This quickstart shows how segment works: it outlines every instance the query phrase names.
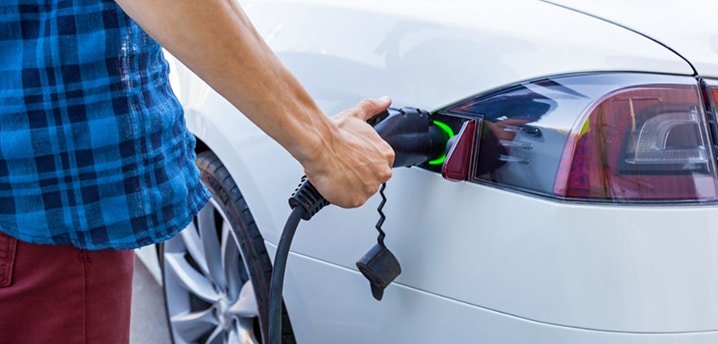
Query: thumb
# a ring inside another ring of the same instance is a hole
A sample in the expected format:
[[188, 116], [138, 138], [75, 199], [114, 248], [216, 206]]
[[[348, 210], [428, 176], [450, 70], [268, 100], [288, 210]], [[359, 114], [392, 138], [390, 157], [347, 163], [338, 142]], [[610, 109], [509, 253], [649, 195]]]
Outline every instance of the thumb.
[[386, 110], [391, 104], [391, 99], [386, 96], [378, 98], [368, 98], [363, 100], [354, 108], [355, 110], [354, 112], [356, 116], [364, 121], [366, 121], [378, 114]]

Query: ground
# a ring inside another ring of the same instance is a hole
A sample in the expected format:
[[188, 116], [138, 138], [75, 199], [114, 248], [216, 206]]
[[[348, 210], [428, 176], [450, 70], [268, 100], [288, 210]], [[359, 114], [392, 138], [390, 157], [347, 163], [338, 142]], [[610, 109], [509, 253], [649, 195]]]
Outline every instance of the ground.
[[156, 282], [142, 263], [137, 259], [135, 267], [135, 272], [133, 284], [131, 329], [130, 344], [171, 344], [169, 336], [166, 317], [164, 307], [164, 299], [161, 288]]

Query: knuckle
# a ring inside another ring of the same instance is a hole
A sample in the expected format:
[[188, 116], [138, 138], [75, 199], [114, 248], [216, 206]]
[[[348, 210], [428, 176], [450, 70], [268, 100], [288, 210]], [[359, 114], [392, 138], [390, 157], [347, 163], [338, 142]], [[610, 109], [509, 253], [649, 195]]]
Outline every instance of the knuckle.
[[387, 163], [388, 162], [390, 166], [392, 165], [396, 157], [395, 151], [391, 150], [386, 154]]
[[370, 98], [364, 98], [357, 104], [356, 109], [359, 115], [364, 117], [374, 115], [374, 111], [377, 106], [377, 104], [375, 100]]
[[359, 102], [359, 106], [366, 107], [375, 105], [375, 100], [371, 98], [364, 98]]
[[[390, 168], [386, 168], [379, 172], [377, 176], [379, 183], [379, 184], [384, 183], [388, 180], [390, 179], [394, 172]], [[379, 186], [376, 186], [376, 188], [374, 191], [375, 193], [378, 189], [379, 191]]]
[[362, 206], [365, 202], [365, 200], [361, 198], [355, 198], [350, 201], [350, 207], [354, 208]]
[[390, 179], [393, 175], [393, 171], [391, 169], [387, 169], [389, 170], [386, 170], [382, 177], [384, 182]]

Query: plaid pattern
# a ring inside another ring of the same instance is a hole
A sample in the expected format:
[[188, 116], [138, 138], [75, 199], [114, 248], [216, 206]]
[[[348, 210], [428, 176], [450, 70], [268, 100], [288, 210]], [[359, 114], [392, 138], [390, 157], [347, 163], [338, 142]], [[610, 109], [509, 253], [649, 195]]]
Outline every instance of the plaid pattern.
[[201, 184], [194, 160], [194, 138], [186, 129], [181, 107], [171, 91], [168, 80], [168, 67], [159, 45], [149, 37], [111, 0], [67, 0], [63, 1], [11, 0], [0, 2], [0, 231], [23, 241], [41, 244], [63, 244], [89, 249], [122, 249], [133, 248], [166, 240], [185, 227], [210, 196]]

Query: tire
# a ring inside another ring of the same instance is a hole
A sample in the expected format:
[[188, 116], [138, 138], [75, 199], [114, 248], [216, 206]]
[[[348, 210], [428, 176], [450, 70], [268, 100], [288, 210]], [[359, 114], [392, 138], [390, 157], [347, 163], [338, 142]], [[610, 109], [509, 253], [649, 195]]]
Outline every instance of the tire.
[[[262, 343], [262, 337], [268, 331], [267, 314], [269, 289], [272, 266], [261, 235], [239, 189], [223, 164], [212, 152], [204, 152], [197, 155], [197, 162], [203, 182], [212, 193], [212, 198], [188, 227], [178, 235], [159, 246], [160, 258], [167, 315], [172, 339], [175, 344], [194, 343]], [[288, 317], [284, 309], [282, 343], [295, 343]]]

